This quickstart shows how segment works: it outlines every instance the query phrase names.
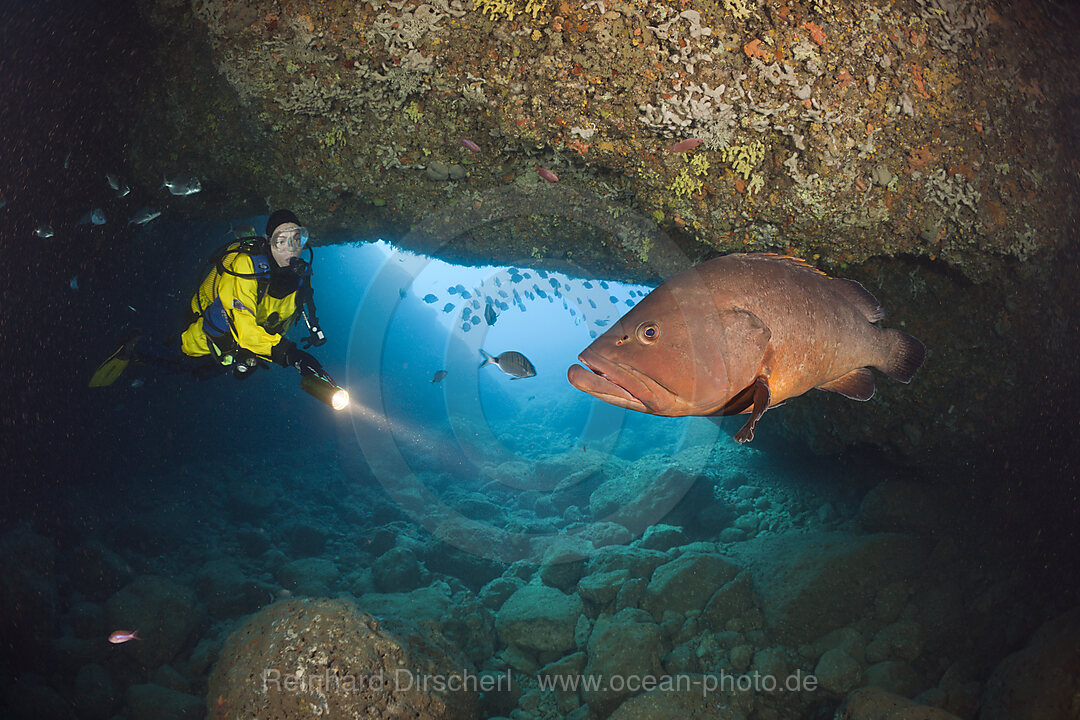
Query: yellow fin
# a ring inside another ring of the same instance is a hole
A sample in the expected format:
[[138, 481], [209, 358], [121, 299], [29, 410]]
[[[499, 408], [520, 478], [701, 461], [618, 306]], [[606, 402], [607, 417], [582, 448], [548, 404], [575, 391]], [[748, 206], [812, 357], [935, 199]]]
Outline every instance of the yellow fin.
[[124, 372], [131, 360], [131, 354], [126, 342], [95, 370], [88, 384], [89, 387], [103, 387], [112, 385]]

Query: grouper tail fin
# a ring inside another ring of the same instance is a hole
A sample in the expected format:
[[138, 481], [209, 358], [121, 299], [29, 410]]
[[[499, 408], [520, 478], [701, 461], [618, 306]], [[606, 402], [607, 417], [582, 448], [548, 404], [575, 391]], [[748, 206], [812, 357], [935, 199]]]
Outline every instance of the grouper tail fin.
[[894, 329], [887, 329], [883, 331], [887, 334], [886, 341], [892, 348], [886, 363], [877, 368], [892, 378], [904, 383], [910, 382], [925, 360], [926, 349], [923, 343], [916, 338], [904, 332]]

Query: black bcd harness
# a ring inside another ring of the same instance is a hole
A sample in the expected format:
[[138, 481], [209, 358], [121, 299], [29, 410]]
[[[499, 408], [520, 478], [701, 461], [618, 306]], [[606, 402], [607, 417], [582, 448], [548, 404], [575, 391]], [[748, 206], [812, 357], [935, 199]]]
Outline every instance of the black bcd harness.
[[[197, 311], [188, 306], [188, 325], [201, 317], [212, 355], [220, 365], [232, 365], [235, 377], [242, 378], [249, 376], [251, 370], [266, 364], [263, 359], [238, 344], [228, 317], [216, 292], [216, 282], [213, 292], [214, 300], [204, 307], [201, 290], [212, 268], [220, 275], [226, 275], [255, 280], [257, 284], [256, 305], [268, 295], [276, 299], [284, 298], [293, 292], [297, 292], [297, 308], [309, 332], [305, 347], [325, 343], [325, 336], [318, 323], [310, 279], [313, 261], [313, 250], [308, 246], [309, 260], [293, 258], [288, 268], [278, 268], [269, 253], [266, 238], [254, 237], [223, 245], [211, 255], [203, 267], [200, 284], [195, 296], [200, 306]], [[251, 258], [254, 273], [240, 273], [226, 266], [225, 261], [228, 256], [246, 254]], [[280, 334], [288, 329], [292, 316], [283, 319], [273, 312], [261, 325], [268, 332]]]

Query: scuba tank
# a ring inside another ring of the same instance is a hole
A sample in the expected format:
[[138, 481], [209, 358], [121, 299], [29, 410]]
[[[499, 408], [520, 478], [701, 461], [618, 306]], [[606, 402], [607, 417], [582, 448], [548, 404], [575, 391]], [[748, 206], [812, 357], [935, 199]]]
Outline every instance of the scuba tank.
[[[255, 228], [248, 224], [231, 229], [235, 239], [218, 248], [204, 264], [202, 280], [192, 298], [188, 310], [188, 325], [201, 318], [202, 329], [208, 340], [209, 352], [220, 365], [232, 367], [234, 376], [241, 378], [249, 376], [265, 360], [238, 345], [231, 322], [218, 294], [218, 284], [224, 275], [256, 280], [257, 284], [257, 304], [268, 295], [279, 299], [297, 291], [297, 311], [304, 319], [312, 338], [318, 336], [325, 338], [318, 327], [309, 279], [314, 252], [308, 246], [309, 260], [293, 258], [288, 268], [278, 268], [270, 255], [266, 239], [256, 234]], [[259, 323], [269, 332], [284, 333], [292, 323], [293, 316], [281, 318], [274, 314], [268, 319], [270, 324]], [[251, 258], [253, 273], [241, 273], [233, 269], [237, 256], [246, 254]]]

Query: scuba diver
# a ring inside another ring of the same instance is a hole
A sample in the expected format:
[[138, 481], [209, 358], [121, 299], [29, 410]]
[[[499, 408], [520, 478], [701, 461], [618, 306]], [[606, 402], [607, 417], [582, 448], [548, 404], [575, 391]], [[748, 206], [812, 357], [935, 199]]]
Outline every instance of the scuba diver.
[[[309, 334], [303, 341], [305, 348], [321, 346], [327, 341], [317, 321], [310, 280], [313, 251], [307, 245], [308, 233], [292, 211], [281, 209], [270, 214], [265, 237], [257, 237], [252, 226], [235, 233], [239, 238], [218, 250], [208, 263], [209, 268], [190, 302], [184, 333], [163, 344], [143, 335], [132, 335], [96, 370], [89, 384], [93, 387], [112, 385], [133, 360], [166, 373], [190, 372], [201, 380], [231, 371], [239, 380], [250, 376], [256, 368], [267, 366], [267, 361], [299, 369], [302, 388], [337, 410], [342, 402], [347, 403], [347, 395], [325, 373], [316, 358], [284, 336], [300, 316], [304, 321]], [[301, 256], [306, 246], [310, 256], [306, 262]]]

